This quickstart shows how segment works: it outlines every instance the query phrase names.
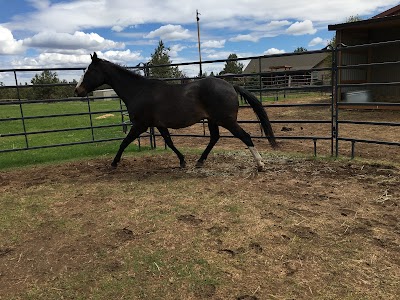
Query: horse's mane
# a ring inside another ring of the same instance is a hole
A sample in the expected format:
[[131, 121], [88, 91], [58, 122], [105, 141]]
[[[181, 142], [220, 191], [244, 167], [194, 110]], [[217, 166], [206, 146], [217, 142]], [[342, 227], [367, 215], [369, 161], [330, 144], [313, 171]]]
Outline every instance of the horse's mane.
[[120, 65], [109, 61], [108, 60], [100, 59], [103, 62], [112, 66], [118, 70], [122, 72], [128, 76], [132, 77], [135, 79], [140, 79], [144, 80], [147, 78], [143, 76], [130, 70], [126, 67]]

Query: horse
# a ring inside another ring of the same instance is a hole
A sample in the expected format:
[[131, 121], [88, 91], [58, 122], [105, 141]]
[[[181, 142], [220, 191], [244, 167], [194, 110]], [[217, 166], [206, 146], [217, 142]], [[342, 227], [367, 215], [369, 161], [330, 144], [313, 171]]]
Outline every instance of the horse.
[[242, 87], [231, 84], [221, 79], [213, 77], [208, 77], [187, 83], [179, 84], [170, 84], [162, 80], [147, 78], [131, 71], [121, 66], [100, 58], [99, 59], [95, 51], [91, 58], [91, 62], [75, 87], [75, 96], [83, 97], [105, 83], [111, 86], [126, 106], [132, 126], [129, 132], [123, 140], [116, 155], [111, 164], [112, 168], [117, 166], [126, 147], [150, 127], [156, 127], [165, 141], [167, 146], [174, 151], [179, 160], [181, 168], [186, 168], [185, 156], [174, 146], [168, 128], [177, 129], [187, 127], [206, 119], [210, 133], [210, 142], [196, 163], [196, 167], [202, 167], [210, 152], [220, 138], [219, 126], [224, 127], [243, 142], [249, 149], [255, 161], [259, 171], [263, 170], [264, 164], [260, 155], [256, 149], [250, 136], [237, 122], [239, 104], [238, 93], [250, 104], [258, 118], [269, 141], [273, 148], [277, 147], [273, 130], [266, 112], [261, 103], [254, 95]]

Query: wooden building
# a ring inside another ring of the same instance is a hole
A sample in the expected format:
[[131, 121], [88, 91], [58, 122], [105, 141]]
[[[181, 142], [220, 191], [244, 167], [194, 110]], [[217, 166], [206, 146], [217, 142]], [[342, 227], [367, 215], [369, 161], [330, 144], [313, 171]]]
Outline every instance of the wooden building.
[[329, 84], [331, 79], [330, 71], [320, 71], [317, 69], [330, 67], [329, 58], [328, 60], [329, 53], [325, 52], [310, 53], [305, 52], [300, 54], [286, 55], [267, 56], [259, 58], [252, 59], [242, 72], [245, 74], [257, 74], [262, 73], [263, 82], [264, 86], [270, 86], [289, 87], [305, 85], [322, 84]]
[[[343, 87], [340, 89], [339, 93], [343, 100], [348, 93], [359, 92], [364, 90], [368, 96], [365, 100], [380, 102], [400, 102], [400, 85], [394, 85], [390, 83], [400, 82], [400, 43], [394, 42], [400, 39], [400, 4], [369, 19], [360, 21], [331, 25], [327, 26], [329, 30], [336, 31], [336, 45], [342, 45], [338, 54], [338, 66], [362, 65], [357, 67], [347, 69], [341, 69], [339, 73], [339, 83], [344, 84], [366, 84], [361, 86]], [[346, 46], [364, 45], [365, 44], [373, 44], [372, 46], [352, 49], [346, 49]], [[388, 83], [387, 85], [372, 85], [375, 83]]]

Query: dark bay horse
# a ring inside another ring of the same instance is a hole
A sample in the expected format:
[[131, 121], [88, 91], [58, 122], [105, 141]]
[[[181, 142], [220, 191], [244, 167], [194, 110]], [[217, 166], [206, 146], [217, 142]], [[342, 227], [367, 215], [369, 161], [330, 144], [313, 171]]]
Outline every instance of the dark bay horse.
[[169, 84], [160, 80], [146, 78], [108, 61], [98, 58], [96, 52], [91, 56], [92, 61], [75, 88], [75, 94], [82, 97], [104, 84], [110, 85], [126, 105], [132, 126], [129, 132], [122, 142], [118, 151], [112, 163], [113, 168], [117, 166], [126, 147], [150, 127], [156, 127], [169, 147], [175, 152], [179, 159], [181, 168], [186, 166], [185, 158], [173, 143], [168, 128], [178, 129], [190, 126], [203, 119], [207, 119], [210, 132], [210, 142], [195, 165], [201, 167], [212, 149], [219, 139], [219, 126], [226, 128], [236, 137], [245, 143], [254, 157], [259, 170], [263, 169], [264, 164], [260, 155], [256, 150], [249, 134], [242, 129], [237, 122], [237, 117], [239, 104], [237, 93], [243, 96], [251, 106], [258, 117], [270, 143], [273, 147], [277, 146], [271, 125], [264, 109], [256, 97], [246, 90], [238, 86], [233, 86], [225, 81], [214, 77], [209, 77], [185, 84]]

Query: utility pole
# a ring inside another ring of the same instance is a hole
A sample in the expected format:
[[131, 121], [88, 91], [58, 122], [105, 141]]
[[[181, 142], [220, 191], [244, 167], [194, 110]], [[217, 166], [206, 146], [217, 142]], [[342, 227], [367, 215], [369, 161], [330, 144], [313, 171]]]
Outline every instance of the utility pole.
[[198, 39], [198, 43], [199, 61], [199, 67], [200, 69], [199, 76], [202, 77], [202, 63], [201, 54], [200, 37], [200, 33], [199, 16], [200, 14], [196, 8], [196, 15], [197, 27]]

